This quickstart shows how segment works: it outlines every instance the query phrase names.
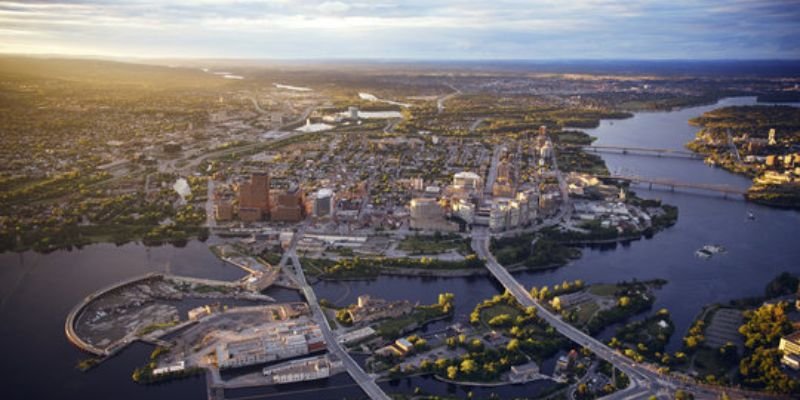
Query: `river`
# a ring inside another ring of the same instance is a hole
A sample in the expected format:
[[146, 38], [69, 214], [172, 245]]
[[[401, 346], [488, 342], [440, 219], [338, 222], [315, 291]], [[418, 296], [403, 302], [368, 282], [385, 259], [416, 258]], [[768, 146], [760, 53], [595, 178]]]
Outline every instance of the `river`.
[[[30, 252], [0, 254], [0, 348], [4, 356], [0, 369], [6, 383], [3, 399], [57, 398], [62, 399], [110, 398], [121, 399], [205, 399], [204, 379], [194, 378], [153, 386], [135, 385], [130, 378], [132, 370], [146, 361], [151, 346], [136, 344], [87, 374], [76, 371], [73, 365], [85, 356], [66, 340], [63, 329], [64, 319], [69, 310], [86, 295], [112, 282], [151, 271], [166, 271], [175, 274], [220, 279], [238, 279], [244, 273], [216, 259], [204, 243], [194, 241], [183, 248], [101, 244], [78, 250], [38, 254]], [[657, 278], [670, 281], [657, 294], [655, 309], [663, 307], [671, 311], [677, 330], [668, 347], [672, 352], [679, 347], [681, 337], [704, 304], [762, 294], [765, 284], [782, 270], [800, 273], [798, 238], [800, 234], [800, 212], [774, 209], [712, 195], [635, 189], [642, 197], [657, 197], [680, 208], [678, 224], [651, 238], [609, 248], [584, 249], [583, 257], [565, 267], [545, 272], [515, 274], [525, 285], [551, 285], [566, 280], [582, 279], [588, 283]], [[501, 291], [499, 285], [487, 277], [437, 279], [382, 277], [370, 281], [318, 283], [315, 287], [319, 297], [347, 304], [364, 292], [387, 299], [408, 299], [425, 303], [434, 303], [439, 292], [448, 291], [456, 294], [456, 319], [465, 319], [476, 303]], [[680, 149], [697, 132], [686, 120], [723, 105], [754, 104], [755, 98], [733, 98], [711, 105], [666, 112], [643, 112], [627, 120], [602, 121], [598, 128], [586, 131], [599, 138], [596, 144]], [[722, 183], [746, 189], [750, 181], [694, 160], [644, 156], [603, 154], [611, 171], [697, 183]], [[324, 389], [327, 397], [359, 397], [360, 392], [345, 375], [317, 383], [297, 386], [314, 390], [299, 393], [273, 389], [229, 394], [235, 397], [264, 393], [273, 398], [316, 399]], [[411, 393], [416, 386], [435, 394], [465, 394], [465, 389], [421, 377], [381, 384], [386, 390]], [[544, 381], [527, 385], [478, 390], [475, 395], [486, 396], [493, 392], [505, 397], [529, 395], [548, 386]], [[722, 243], [729, 251], [706, 260], [696, 258], [693, 251], [707, 243]], [[277, 290], [266, 293], [285, 301], [298, 299], [295, 293]], [[429, 327], [432, 331], [448, 324], [444, 320]], [[746, 219], [747, 210], [753, 210], [756, 220]]]

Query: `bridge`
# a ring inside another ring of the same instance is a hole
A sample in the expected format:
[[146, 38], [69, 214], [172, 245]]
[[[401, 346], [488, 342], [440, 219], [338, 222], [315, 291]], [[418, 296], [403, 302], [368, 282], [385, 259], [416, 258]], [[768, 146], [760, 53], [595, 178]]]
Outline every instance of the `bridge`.
[[497, 262], [489, 248], [490, 233], [484, 229], [473, 229], [471, 246], [478, 256], [486, 262], [486, 267], [498, 282], [524, 307], [534, 307], [537, 311], [537, 315], [561, 334], [576, 344], [590, 350], [598, 357], [608, 362], [629, 377], [630, 383], [627, 387], [602, 398], [609, 400], [617, 400], [650, 399], [654, 394], [658, 398], [674, 398], [670, 395], [681, 389], [692, 394], [698, 399], [718, 399], [724, 393], [732, 398], [753, 399], [781, 399], [789, 397], [769, 393], [749, 391], [745, 389], [699, 384], [691, 379], [676, 375], [660, 373], [657, 366], [647, 363], [636, 363], [612, 348], [565, 321], [557, 314], [544, 307], [538, 300], [533, 298], [525, 287], [516, 280], [507, 269]]
[[648, 178], [635, 176], [613, 175], [607, 176], [597, 176], [598, 179], [624, 181], [637, 184], [646, 185], [650, 191], [655, 187], [664, 187], [674, 192], [676, 188], [683, 189], [690, 189], [722, 194], [726, 198], [729, 196], [742, 197], [746, 194], [746, 190], [726, 185], [707, 184], [683, 182], [665, 178]]
[[582, 148], [590, 152], [599, 153], [628, 154], [633, 154], [649, 156], [679, 158], [699, 160], [703, 160], [705, 157], [701, 154], [695, 153], [690, 151], [671, 149], [649, 148], [626, 146], [598, 145], [581, 146]]
[[314, 291], [307, 281], [299, 258], [296, 251], [297, 244], [304, 234], [309, 222], [305, 221], [298, 229], [293, 236], [291, 242], [282, 256], [279, 266], [285, 269], [290, 259], [294, 270], [293, 274], [312, 312], [313, 318], [320, 327], [330, 354], [341, 360], [346, 370], [355, 382], [371, 400], [390, 400], [390, 398], [376, 382], [376, 377], [366, 373], [341, 345], [338, 341], [321, 307]]

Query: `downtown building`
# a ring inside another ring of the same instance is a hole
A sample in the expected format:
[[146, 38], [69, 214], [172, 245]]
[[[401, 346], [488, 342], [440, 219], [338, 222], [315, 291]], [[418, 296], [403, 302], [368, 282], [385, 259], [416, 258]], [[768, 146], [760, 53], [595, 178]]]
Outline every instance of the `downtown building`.
[[239, 187], [239, 211], [238, 209], [239, 218], [244, 222], [252, 222], [261, 221], [269, 217], [271, 204], [270, 197], [270, 178], [269, 174], [265, 172], [251, 174], [249, 182], [242, 183]]

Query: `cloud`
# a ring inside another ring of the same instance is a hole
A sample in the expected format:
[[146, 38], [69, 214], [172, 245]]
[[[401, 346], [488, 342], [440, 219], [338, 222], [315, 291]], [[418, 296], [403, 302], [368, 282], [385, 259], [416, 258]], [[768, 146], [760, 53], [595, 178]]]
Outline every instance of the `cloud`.
[[346, 12], [351, 9], [350, 5], [337, 1], [327, 1], [317, 6], [318, 10], [323, 13], [334, 14], [338, 14]]
[[0, 0], [0, 52], [58, 52], [59, 47], [71, 53], [82, 51], [112, 55], [220, 57], [277, 58], [349, 57], [466, 59], [481, 58], [800, 58], [800, 0], [656, 0], [637, 2], [617, 0], [436, 0], [377, 1], [285, 0], [76, 0], [16, 2]]

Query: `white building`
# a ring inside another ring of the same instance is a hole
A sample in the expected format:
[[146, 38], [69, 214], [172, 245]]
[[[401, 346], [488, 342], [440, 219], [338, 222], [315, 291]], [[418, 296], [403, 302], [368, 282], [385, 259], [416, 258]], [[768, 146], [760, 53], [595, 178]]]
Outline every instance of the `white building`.
[[460, 190], [474, 191], [478, 191], [482, 189], [482, 180], [480, 176], [472, 172], [464, 171], [455, 174], [453, 180], [453, 185], [455, 189]]
[[323, 218], [333, 215], [335, 206], [334, 198], [334, 194], [332, 190], [327, 188], [323, 188], [318, 190], [313, 196], [312, 203], [312, 215], [316, 218]]
[[216, 350], [217, 365], [220, 369], [241, 367], [258, 364], [295, 357], [324, 349], [325, 345], [320, 328], [315, 324], [291, 321], [279, 323], [268, 329], [266, 333], [261, 335], [223, 343], [217, 345]]
[[456, 200], [451, 203], [451, 207], [453, 214], [457, 216], [469, 224], [473, 223], [475, 218], [475, 205], [467, 200], [461, 198]]
[[328, 356], [321, 356], [296, 360], [279, 365], [267, 367], [263, 369], [263, 375], [273, 382], [273, 384], [282, 384], [320, 379], [326, 378], [342, 369], [342, 365], [341, 361], [331, 361]]

